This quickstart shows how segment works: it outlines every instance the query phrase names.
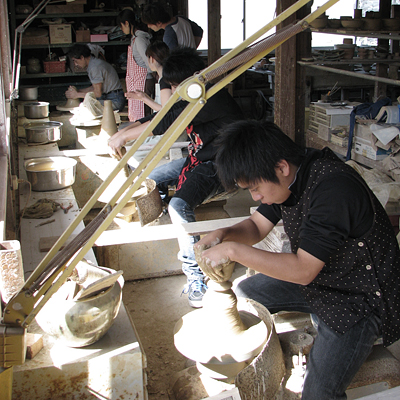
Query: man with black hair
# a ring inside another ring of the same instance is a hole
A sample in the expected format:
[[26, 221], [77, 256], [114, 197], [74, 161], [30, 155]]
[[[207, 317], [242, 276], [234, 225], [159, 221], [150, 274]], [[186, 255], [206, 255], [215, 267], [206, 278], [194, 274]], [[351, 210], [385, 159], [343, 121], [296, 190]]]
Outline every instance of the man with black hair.
[[121, 111], [125, 105], [125, 96], [117, 73], [113, 66], [104, 60], [93, 56], [89, 47], [85, 44], [76, 44], [69, 50], [68, 55], [76, 67], [83, 71], [87, 71], [89, 79], [92, 85], [86, 88], [78, 90], [74, 87], [70, 86], [65, 93], [67, 98], [84, 98], [86, 93], [93, 92], [102, 105], [104, 104], [104, 100], [111, 100], [112, 102], [113, 109]]
[[[168, 209], [172, 223], [181, 224], [195, 221], [194, 209], [219, 192], [223, 190], [217, 176], [214, 163], [215, 151], [215, 140], [218, 136], [219, 129], [232, 122], [243, 118], [240, 108], [226, 90], [221, 90], [209, 99], [205, 105], [186, 128], [186, 132], [190, 142], [188, 147], [189, 155], [185, 158], [175, 160], [154, 169], [148, 177], [155, 180], [165, 202], [169, 202]], [[198, 308], [202, 306], [202, 299], [206, 289], [204, 282], [205, 277], [195, 260], [193, 248], [193, 244], [199, 240], [199, 236], [189, 236], [185, 234], [178, 238], [180, 250], [178, 257], [183, 263], [182, 268], [187, 277], [187, 284], [185, 288], [190, 306]], [[163, 64], [163, 79], [171, 85], [173, 91], [183, 81], [204, 68], [204, 62], [193, 48], [176, 48], [166, 59]], [[128, 141], [137, 139], [150, 122], [144, 118], [121, 130], [111, 137], [109, 145], [113, 151], [121, 156], [120, 150]], [[154, 130], [152, 135], [163, 135], [188, 104], [185, 100], [180, 100], [174, 104]], [[176, 191], [172, 198], [168, 198], [168, 186], [176, 186]]]
[[[376, 339], [382, 335], [385, 347], [400, 339], [400, 250], [392, 227], [385, 210], [362, 178], [355, 170], [338, 159], [330, 149], [319, 150], [299, 147], [274, 124], [266, 122], [242, 121], [230, 125], [222, 131], [218, 139], [216, 160], [218, 175], [226, 189], [237, 186], [249, 190], [254, 200], [260, 201], [261, 205], [249, 218], [231, 227], [213, 231], [194, 246], [213, 246], [202, 252], [203, 263], [212, 269], [228, 259], [260, 272], [240, 282], [236, 290], [238, 296], [251, 298], [265, 306], [272, 314], [281, 311], [295, 311], [311, 313], [318, 332], [308, 360], [302, 395], [303, 400], [323, 400], [346, 399], [346, 389], [369, 354]], [[281, 219], [291, 244], [292, 253], [274, 253], [251, 247], [264, 238]]]
[[146, 24], [151, 29], [156, 32], [164, 28], [164, 33], [163, 40], [171, 50], [179, 46], [186, 47], [198, 48], [203, 35], [203, 30], [199, 25], [185, 17], [181, 16], [177, 16], [171, 17], [163, 7], [157, 4], [149, 4], [144, 6], [142, 13], [142, 22]]

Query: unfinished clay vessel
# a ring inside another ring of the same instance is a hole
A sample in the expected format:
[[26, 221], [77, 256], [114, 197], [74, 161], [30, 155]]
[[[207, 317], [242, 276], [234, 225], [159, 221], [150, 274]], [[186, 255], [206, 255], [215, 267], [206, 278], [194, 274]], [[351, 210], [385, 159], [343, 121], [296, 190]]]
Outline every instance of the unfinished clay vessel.
[[104, 100], [103, 118], [102, 119], [101, 132], [103, 132], [107, 133], [110, 137], [115, 134], [118, 130], [116, 122], [111, 100]]

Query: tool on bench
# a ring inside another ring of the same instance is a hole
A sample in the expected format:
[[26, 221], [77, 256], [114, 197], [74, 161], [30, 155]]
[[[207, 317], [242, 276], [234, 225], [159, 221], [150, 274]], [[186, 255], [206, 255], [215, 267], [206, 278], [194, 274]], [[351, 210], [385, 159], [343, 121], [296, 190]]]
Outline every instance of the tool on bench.
[[330, 91], [328, 91], [327, 96], [331, 96], [335, 93], [341, 88], [337, 86], [338, 82], [337, 81]]
[[63, 205], [61, 202], [60, 207], [64, 212], [66, 214], [67, 214], [69, 209], [71, 209], [73, 206], [71, 202], [70, 202], [68, 207], [63, 207]]
[[55, 219], [51, 219], [49, 220], [48, 220], [44, 222], [40, 223], [34, 227], [37, 227], [52, 223], [53, 222], [55, 222]]

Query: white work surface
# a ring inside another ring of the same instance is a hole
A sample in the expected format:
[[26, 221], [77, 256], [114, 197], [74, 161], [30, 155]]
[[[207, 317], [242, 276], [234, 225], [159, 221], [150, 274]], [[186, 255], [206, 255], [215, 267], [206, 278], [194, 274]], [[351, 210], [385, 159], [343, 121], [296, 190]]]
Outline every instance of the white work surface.
[[[132, 321], [121, 302], [120, 311], [113, 325], [102, 339], [90, 346], [82, 348], [69, 348], [58, 343], [54, 338], [44, 334], [44, 348], [31, 360], [27, 360], [23, 365], [14, 367], [13, 392], [13, 399], [63, 399], [67, 398], [92, 399], [99, 398], [108, 400], [127, 398], [142, 400], [147, 399], [145, 371], [146, 360]], [[46, 192], [32, 192], [29, 198], [29, 184], [19, 182], [20, 211], [43, 198], [51, 199], [67, 207], [71, 202], [72, 208], [66, 213], [61, 209], [57, 209], [50, 218], [42, 219], [32, 219], [22, 218], [21, 223], [21, 246], [25, 279], [35, 269], [46, 254], [39, 251], [39, 241], [40, 237], [60, 236], [78, 214], [79, 210], [72, 188]], [[24, 164], [25, 159], [43, 157], [47, 152], [54, 156], [58, 150], [57, 144], [30, 146], [20, 143], [19, 150], [19, 178], [27, 180]], [[34, 321], [28, 328], [28, 332], [43, 333]], [[97, 264], [93, 250], [89, 250], [85, 258]], [[76, 235], [85, 228], [82, 221], [74, 231]], [[41, 226], [37, 225], [51, 219], [56, 219], [52, 223]]]
[[[39, 200], [45, 198], [53, 200], [68, 208], [70, 202], [73, 206], [66, 215], [62, 209], [57, 209], [50, 218], [42, 219], [35, 219], [21, 218], [21, 242], [22, 254], [25, 277], [26, 279], [40, 262], [47, 253], [39, 253], [39, 241], [40, 237], [59, 236], [63, 233], [73, 220], [78, 213], [79, 209], [73, 191], [71, 187], [61, 190], [45, 192], [36, 192], [32, 191], [29, 199], [29, 184], [19, 182], [20, 208], [21, 213], [26, 206], [31, 206]], [[26, 172], [24, 166], [24, 162], [28, 159], [40, 157], [47, 151], [53, 155], [59, 149], [56, 143], [44, 145], [32, 146], [21, 144], [19, 148], [20, 155], [19, 160], [19, 167], [20, 179], [27, 180]], [[85, 258], [97, 264], [93, 251], [91, 249], [85, 256]], [[76, 235], [84, 229], [84, 225], [82, 221], [74, 231]], [[37, 225], [51, 219], [56, 219], [52, 223], [41, 226]]]
[[[53, 338], [48, 335], [44, 335], [44, 347], [32, 360], [28, 360], [22, 365], [14, 367], [13, 386], [13, 400], [30, 399], [95, 399], [99, 398], [105, 400], [129, 399], [142, 400], [147, 399], [147, 393], [144, 389], [145, 385], [145, 375], [146, 359], [135, 331], [123, 303], [113, 326], [109, 330], [99, 341], [89, 346], [81, 348], [70, 348], [60, 344]], [[29, 330], [35, 333], [41, 333], [40, 328], [34, 323]]]

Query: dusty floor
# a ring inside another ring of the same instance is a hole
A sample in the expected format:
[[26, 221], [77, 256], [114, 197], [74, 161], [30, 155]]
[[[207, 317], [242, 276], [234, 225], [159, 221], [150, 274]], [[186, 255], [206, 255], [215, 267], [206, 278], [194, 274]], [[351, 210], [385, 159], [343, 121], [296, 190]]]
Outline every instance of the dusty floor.
[[[173, 337], [174, 324], [184, 315], [194, 310], [188, 304], [186, 295], [180, 295], [187, 278], [183, 275], [174, 276], [136, 281], [126, 282], [123, 291], [123, 301], [132, 318], [136, 328], [147, 359], [147, 374], [148, 380], [147, 387], [149, 400], [173, 399], [173, 395], [169, 389], [171, 380], [174, 374], [194, 364], [175, 349]], [[248, 192], [243, 191], [228, 200], [224, 208], [230, 217], [249, 215], [250, 207], [255, 205]], [[245, 274], [245, 268], [239, 265], [235, 270], [233, 279]], [[197, 339], [194, 338], [194, 345]]]
[[[123, 300], [133, 320], [147, 358], [147, 371], [148, 383], [147, 388], [150, 400], [174, 399], [173, 394], [169, 392], [171, 380], [176, 373], [194, 364], [178, 352], [174, 346], [173, 331], [175, 323], [183, 316], [193, 310], [188, 304], [186, 296], [180, 294], [187, 278], [182, 275], [131, 282], [127, 282], [124, 287]], [[236, 275], [244, 274], [245, 270], [242, 266], [235, 270]], [[196, 346], [196, 337], [193, 342]]]
[[[193, 361], [187, 359], [177, 351], [174, 345], [173, 332], [176, 322], [184, 315], [194, 310], [188, 304], [186, 295], [180, 295], [187, 278], [183, 275], [177, 275], [166, 277], [126, 282], [123, 292], [123, 301], [132, 318], [147, 359], [147, 388], [149, 400], [176, 400], [171, 388], [171, 381], [177, 373], [193, 365]], [[228, 200], [224, 208], [230, 217], [244, 216], [249, 215], [250, 207], [256, 206], [248, 192], [242, 192]], [[356, 399], [374, 392], [363, 392], [363, 387], [347, 392], [349, 399]], [[246, 268], [240, 265], [235, 268], [233, 280], [238, 280], [246, 274]], [[389, 348], [390, 352], [400, 361], [400, 340]], [[276, 320], [275, 324], [278, 332], [285, 325]], [[194, 338], [193, 343], [201, 346], [200, 338]], [[295, 395], [291, 397], [286, 394], [285, 399], [298, 399]], [[206, 396], [198, 396], [199, 400]], [[219, 218], [212, 214], [212, 218]]]

